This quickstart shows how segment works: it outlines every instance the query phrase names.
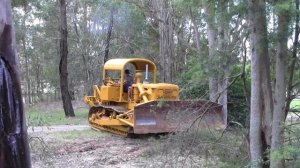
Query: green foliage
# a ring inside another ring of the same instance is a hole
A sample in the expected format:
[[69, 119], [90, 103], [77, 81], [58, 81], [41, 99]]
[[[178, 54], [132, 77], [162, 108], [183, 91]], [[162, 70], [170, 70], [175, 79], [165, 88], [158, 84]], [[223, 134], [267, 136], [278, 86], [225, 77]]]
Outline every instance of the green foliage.
[[294, 9], [292, 8], [294, 1], [290, 0], [285, 0], [283, 1], [279, 1], [274, 5], [275, 13], [278, 12], [276, 13], [285, 12], [289, 12]]
[[290, 107], [292, 109], [300, 109], [300, 100], [299, 99], [295, 99], [291, 102]]
[[[234, 121], [242, 124], [243, 125], [248, 127], [249, 115], [249, 108], [251, 107], [247, 107], [247, 103], [245, 97], [243, 87], [243, 83], [241, 79], [238, 79], [228, 90], [228, 121]], [[246, 87], [249, 98], [250, 90], [250, 65], [247, 65], [246, 68], [245, 76], [246, 80]], [[238, 74], [242, 72], [242, 66], [234, 66], [232, 74]]]
[[184, 99], [198, 99], [202, 98], [203, 99], [207, 99], [208, 97], [208, 86], [207, 82], [205, 78], [204, 72], [201, 68], [199, 58], [195, 57], [188, 62], [188, 66], [189, 68], [184, 71], [181, 75], [181, 77], [179, 81], [180, 89], [181, 87], [180, 94], [181, 98]]
[[202, 3], [201, 1], [197, 0], [173, 0], [172, 2], [175, 6], [177, 10], [181, 11], [188, 10], [190, 7], [192, 11], [198, 10]]
[[[206, 76], [204, 71], [201, 66], [197, 57], [191, 59], [188, 65], [189, 68], [185, 70], [182, 74], [179, 82], [181, 90], [181, 99], [208, 99], [208, 81], [206, 80]], [[238, 79], [232, 84], [228, 90], [228, 121], [232, 121], [240, 123], [245, 126], [248, 126], [249, 114], [249, 107], [248, 107], [244, 96], [243, 83], [241, 79]], [[250, 93], [250, 65], [246, 65], [246, 73], [245, 75], [246, 79], [246, 88], [249, 95]], [[235, 65], [232, 71], [232, 74], [240, 74], [242, 71], [242, 65]]]
[[278, 160], [282, 159], [286, 159], [286, 166], [289, 167], [294, 167], [292, 168], [300, 167], [300, 126], [298, 125], [290, 127], [291, 126], [286, 127], [286, 131], [287, 141], [282, 148], [279, 149], [275, 151], [272, 151], [271, 154], [274, 159], [278, 159]]
[[[144, 157], [148, 158], [152, 158], [161, 161], [154, 163], [157, 168], [162, 166], [167, 167], [199, 167], [241, 167], [246, 166], [249, 158], [247, 156], [247, 149], [245, 145], [243, 137], [245, 130], [239, 128], [237, 129], [232, 129], [228, 131], [222, 132], [215, 131], [201, 128], [195, 126], [188, 129], [188, 131], [178, 132], [177, 133], [162, 137], [159, 139], [153, 139], [149, 149], [144, 152]], [[160, 165], [162, 163], [165, 165]]]
[[24, 6], [27, 2], [27, 0], [12, 0], [12, 6], [15, 7]]

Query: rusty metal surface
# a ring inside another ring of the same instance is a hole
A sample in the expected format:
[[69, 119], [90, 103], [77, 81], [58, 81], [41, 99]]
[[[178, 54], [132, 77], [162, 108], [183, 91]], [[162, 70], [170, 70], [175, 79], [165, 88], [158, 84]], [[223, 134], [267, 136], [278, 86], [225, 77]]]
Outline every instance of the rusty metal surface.
[[199, 100], [195, 101], [154, 101], [141, 105], [136, 106], [134, 109], [134, 134], [160, 133], [171, 132], [178, 130], [182, 130], [187, 129], [192, 126], [207, 127], [212, 127], [221, 129], [225, 127], [224, 122], [222, 118], [222, 106], [216, 103], [204, 100]]

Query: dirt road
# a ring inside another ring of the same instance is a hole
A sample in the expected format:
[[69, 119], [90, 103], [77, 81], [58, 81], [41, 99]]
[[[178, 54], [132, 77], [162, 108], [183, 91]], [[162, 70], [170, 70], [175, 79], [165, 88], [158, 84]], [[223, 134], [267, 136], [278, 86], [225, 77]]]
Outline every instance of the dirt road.
[[91, 128], [87, 125], [57, 125], [53, 126], [41, 126], [29, 127], [28, 129], [28, 133], [35, 133], [42, 132], [46, 133], [45, 132], [49, 133], [52, 132], [69, 131], [75, 130], [79, 131], [87, 129], [89, 129]]

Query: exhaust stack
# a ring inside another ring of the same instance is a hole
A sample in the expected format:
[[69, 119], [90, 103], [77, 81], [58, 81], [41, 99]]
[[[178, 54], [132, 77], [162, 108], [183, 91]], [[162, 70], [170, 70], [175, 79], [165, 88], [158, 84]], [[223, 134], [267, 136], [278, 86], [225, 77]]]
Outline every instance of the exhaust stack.
[[148, 64], [146, 64], [146, 70], [145, 75], [145, 79], [143, 83], [149, 83], [148, 80]]

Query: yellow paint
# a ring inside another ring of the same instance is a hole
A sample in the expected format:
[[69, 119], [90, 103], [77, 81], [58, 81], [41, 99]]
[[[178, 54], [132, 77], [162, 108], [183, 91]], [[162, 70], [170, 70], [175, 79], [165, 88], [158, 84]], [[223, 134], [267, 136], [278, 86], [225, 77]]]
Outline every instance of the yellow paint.
[[[85, 96], [83, 101], [91, 107], [96, 107], [100, 105], [104, 105], [106, 107], [115, 107], [116, 110], [119, 107], [123, 107], [129, 111], [123, 113], [119, 113], [116, 111], [112, 111], [112, 109], [107, 109], [100, 107], [99, 111], [102, 113], [96, 112], [92, 112], [92, 114], [89, 114], [89, 121], [91, 126], [96, 129], [104, 130], [119, 134], [124, 135], [128, 133], [130, 127], [134, 127], [134, 122], [133, 118], [134, 112], [133, 110], [135, 105], [140, 105], [146, 102], [160, 99], [169, 100], [179, 100], [179, 88], [177, 85], [165, 83], [156, 83], [156, 67], [154, 63], [149, 60], [141, 58], [131, 58], [127, 59], [112, 59], [106, 62], [103, 68], [103, 79], [104, 83], [100, 87], [96, 85], [93, 86], [93, 96]], [[131, 63], [135, 68], [135, 83], [131, 87], [130, 92], [126, 93], [123, 92], [124, 75], [125, 65]], [[153, 75], [153, 80], [146, 84], [142, 82], [142, 74], [146, 69], [146, 65], [148, 65], [148, 69]], [[108, 73], [107, 72], [113, 70], [117, 70], [121, 72], [120, 81], [115, 81], [108, 76], [104, 76]]]

